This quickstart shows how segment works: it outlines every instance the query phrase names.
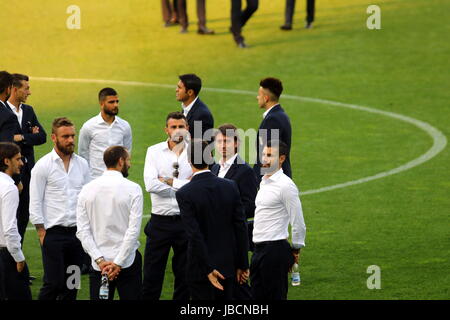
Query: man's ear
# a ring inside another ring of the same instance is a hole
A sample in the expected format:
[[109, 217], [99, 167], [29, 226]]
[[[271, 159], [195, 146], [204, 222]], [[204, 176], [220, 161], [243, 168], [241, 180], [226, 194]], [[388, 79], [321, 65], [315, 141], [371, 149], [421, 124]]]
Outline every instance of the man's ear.
[[188, 95], [191, 96], [195, 96], [195, 93], [193, 89], [189, 89], [187, 92]]
[[283, 164], [286, 159], [286, 155], [282, 155], [279, 157], [279, 161], [281, 165]]

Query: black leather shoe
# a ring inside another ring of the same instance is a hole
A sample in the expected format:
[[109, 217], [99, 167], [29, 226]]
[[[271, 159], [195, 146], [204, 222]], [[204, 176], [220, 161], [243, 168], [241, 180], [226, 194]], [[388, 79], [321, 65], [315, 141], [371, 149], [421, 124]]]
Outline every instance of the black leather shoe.
[[284, 25], [279, 27], [281, 28], [279, 29], [287, 31], [292, 30], [292, 26], [290, 25]]
[[197, 32], [199, 34], [206, 35], [210, 35], [215, 34], [215, 31], [207, 28], [205, 27], [201, 27], [203, 28], [199, 28]]

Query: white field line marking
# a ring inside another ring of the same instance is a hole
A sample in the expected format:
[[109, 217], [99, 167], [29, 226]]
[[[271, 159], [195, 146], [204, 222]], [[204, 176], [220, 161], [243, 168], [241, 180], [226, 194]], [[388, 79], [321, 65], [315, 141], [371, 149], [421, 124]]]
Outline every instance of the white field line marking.
[[[445, 148], [447, 144], [447, 138], [443, 133], [434, 127], [427, 123], [407, 116], [391, 112], [384, 111], [368, 107], [315, 98], [303, 97], [292, 95], [283, 95], [283, 99], [289, 99], [329, 105], [363, 111], [388, 117], [411, 124], [424, 131], [433, 139], [433, 145], [429, 150], [417, 158], [412, 160], [405, 164], [390, 170], [386, 171], [370, 176], [334, 185], [301, 192], [301, 195], [313, 194], [333, 190], [364, 183], [402, 172], [410, 169], [426, 162], [433, 158]], [[46, 77], [31, 77], [31, 80], [38, 81], [75, 83], [90, 83], [113, 84], [131, 86], [151, 87], [175, 89], [175, 85], [160, 84], [134, 81], [107, 80], [91, 79], [74, 79]], [[204, 91], [230, 93], [256, 96], [256, 92], [241, 90], [214, 88], [203, 88]]]

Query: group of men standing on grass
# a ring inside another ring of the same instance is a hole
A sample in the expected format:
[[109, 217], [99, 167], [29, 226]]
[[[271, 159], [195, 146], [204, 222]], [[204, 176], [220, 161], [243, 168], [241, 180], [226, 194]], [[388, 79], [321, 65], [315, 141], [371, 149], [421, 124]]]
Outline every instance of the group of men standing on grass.
[[[99, 93], [100, 113], [83, 124], [80, 130], [78, 142], [79, 155], [75, 154], [75, 126], [69, 118], [59, 117], [53, 121], [51, 137], [54, 148], [34, 164], [33, 146], [45, 143], [46, 134], [30, 106], [24, 104], [30, 93], [28, 76], [0, 71], [0, 142], [0, 165], [0, 300], [32, 299], [29, 287], [30, 276], [22, 249], [23, 239], [28, 219], [36, 228], [41, 247], [44, 270], [43, 285], [39, 293], [40, 300], [75, 300], [78, 288], [68, 285], [69, 269], [74, 266], [81, 267], [88, 257], [91, 300], [98, 300], [103, 275], [107, 275], [109, 282], [109, 299], [113, 299], [116, 288], [122, 300], [158, 300], [161, 294], [169, 251], [173, 249], [172, 266], [174, 277], [173, 300], [275, 300], [287, 298], [289, 269], [299, 258], [299, 251], [305, 244], [305, 227], [298, 189], [291, 179], [292, 173], [290, 163], [291, 127], [290, 120], [278, 102], [283, 89], [281, 81], [272, 77], [261, 80], [257, 98], [259, 107], [265, 110], [257, 135], [257, 159], [253, 169], [239, 155], [240, 138], [237, 127], [227, 122], [214, 130], [214, 120], [210, 110], [198, 97], [203, 83], [195, 74], [180, 75], [175, 96], [181, 104], [180, 111], [170, 112], [161, 126], [167, 135], [167, 139], [148, 148], [144, 168], [145, 190], [151, 195], [151, 217], [144, 229], [147, 239], [143, 259], [138, 249], [143, 207], [143, 194], [140, 186], [126, 178], [131, 167], [132, 133], [130, 124], [119, 116], [119, 95], [113, 88], [104, 88]], [[249, 264], [248, 251], [254, 251]], [[213, 157], [214, 149], [218, 159], [217, 164]], [[289, 224], [292, 238], [289, 244]]]

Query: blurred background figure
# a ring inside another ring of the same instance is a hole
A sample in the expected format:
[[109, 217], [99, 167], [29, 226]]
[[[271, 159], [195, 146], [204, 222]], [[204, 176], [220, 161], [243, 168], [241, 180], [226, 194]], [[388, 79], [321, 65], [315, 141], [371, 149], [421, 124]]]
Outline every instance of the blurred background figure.
[[179, 23], [178, 21], [178, 17], [177, 0], [161, 0], [162, 12], [165, 27], [173, 26]]
[[[214, 30], [208, 29], [206, 26], [206, 0], [197, 0], [197, 7], [198, 27], [197, 34], [208, 34], [210, 35], [215, 33]], [[188, 20], [186, 0], [177, 0], [177, 8], [178, 20], [181, 26], [181, 33], [187, 33], [189, 24]]]
[[242, 11], [242, 0], [231, 0], [231, 26], [230, 30], [232, 33], [235, 41], [239, 48], [244, 48], [248, 46], [244, 43], [244, 38], [241, 33], [242, 29], [250, 18], [258, 8], [258, 0], [246, 0], [247, 4], [246, 9]]
[[[285, 24], [280, 27], [280, 29], [285, 30], [292, 30], [293, 18], [295, 8], [295, 4], [296, 0], [286, 0], [285, 15]], [[307, 14], [306, 19], [305, 28], [308, 29], [312, 28], [312, 24], [314, 20], [315, 10], [315, 0], [306, 0], [306, 10]]]

